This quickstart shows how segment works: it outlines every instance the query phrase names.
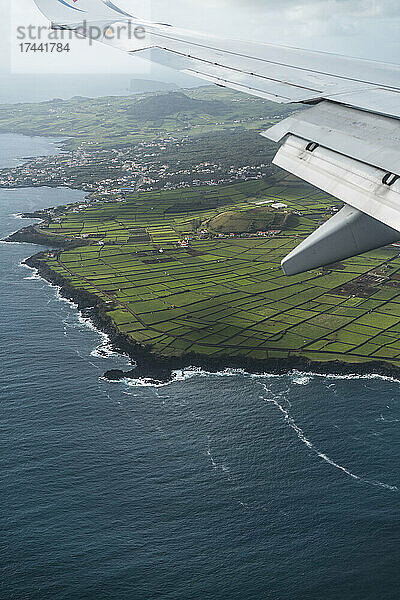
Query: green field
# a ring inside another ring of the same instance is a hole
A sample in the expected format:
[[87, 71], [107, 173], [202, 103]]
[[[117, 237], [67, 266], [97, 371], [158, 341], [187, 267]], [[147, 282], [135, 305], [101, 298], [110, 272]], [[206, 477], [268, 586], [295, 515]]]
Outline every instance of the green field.
[[[70, 206], [59, 218], [40, 228], [43, 232], [67, 239], [82, 239], [82, 246], [45, 256], [46, 264], [76, 288], [89, 291], [106, 303], [108, 314], [121, 331], [159, 356], [180, 356], [191, 353], [215, 357], [247, 357], [261, 360], [302, 356], [315, 361], [338, 360], [357, 363], [374, 360], [398, 364], [400, 355], [400, 266], [399, 249], [392, 246], [318, 270], [293, 277], [284, 276], [279, 265], [283, 257], [340, 205], [336, 200], [292, 178], [281, 176], [223, 187], [211, 186], [160, 192], [139, 193], [116, 201], [92, 204], [82, 210]], [[234, 214], [236, 220], [273, 203], [285, 204], [278, 210], [290, 216], [280, 234], [219, 233], [208, 227], [219, 215]]]

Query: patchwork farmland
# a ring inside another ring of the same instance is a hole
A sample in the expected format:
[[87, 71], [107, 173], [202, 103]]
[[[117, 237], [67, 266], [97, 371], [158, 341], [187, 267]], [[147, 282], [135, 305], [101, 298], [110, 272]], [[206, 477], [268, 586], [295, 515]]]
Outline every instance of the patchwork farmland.
[[[279, 265], [285, 255], [341, 205], [336, 200], [292, 178], [282, 176], [223, 187], [210, 187], [132, 194], [115, 201], [90, 204], [84, 208], [69, 207], [60, 217], [35, 229], [54, 240], [83, 241], [80, 246], [44, 254], [41, 260], [75, 288], [87, 291], [104, 301], [108, 315], [122, 332], [157, 355], [171, 357], [192, 354], [213, 357], [243, 357], [262, 360], [302, 357], [315, 361], [339, 361], [353, 363], [380, 361], [397, 365], [400, 361], [400, 249], [392, 246], [318, 270], [292, 277], [284, 276]], [[247, 214], [263, 205], [285, 216], [286, 228], [266, 231], [229, 232], [229, 222], [224, 218], [224, 234], [208, 228], [219, 214]]]

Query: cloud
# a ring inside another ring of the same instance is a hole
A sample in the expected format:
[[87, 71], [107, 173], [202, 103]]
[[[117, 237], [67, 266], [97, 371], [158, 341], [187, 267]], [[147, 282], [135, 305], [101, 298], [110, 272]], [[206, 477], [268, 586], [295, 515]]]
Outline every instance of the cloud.
[[[318, 13], [323, 14], [338, 14], [352, 16], [374, 18], [383, 16], [388, 17], [400, 14], [400, 6], [397, 0], [280, 0], [279, 3], [266, 0], [221, 0], [226, 5], [237, 5], [245, 8], [256, 7], [268, 12], [272, 10], [301, 12], [310, 9], [314, 14]], [[216, 6], [215, 0], [206, 0], [206, 3]]]
[[252, 26], [251, 33], [255, 39], [338, 53], [400, 63], [399, 41], [400, 23], [400, 2], [396, 0], [220, 0], [203, 0], [210, 8], [222, 10], [226, 11], [235, 7], [234, 12], [241, 15], [237, 19]]

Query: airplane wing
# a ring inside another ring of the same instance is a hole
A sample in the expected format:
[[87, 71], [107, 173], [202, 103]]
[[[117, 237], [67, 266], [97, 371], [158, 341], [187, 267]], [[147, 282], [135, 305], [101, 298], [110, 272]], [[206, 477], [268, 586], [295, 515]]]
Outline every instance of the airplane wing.
[[298, 112], [261, 134], [281, 144], [273, 163], [343, 201], [345, 207], [306, 239], [282, 261], [284, 273], [291, 275], [335, 262], [400, 240], [400, 66], [283, 46], [220, 39], [177, 29], [167, 24], [145, 22], [136, 16], [136, 1], [131, 2], [132, 12], [120, 7], [118, 0], [34, 0], [38, 7], [52, 22], [53, 28], [78, 30], [85, 36], [195, 76], [207, 81], [279, 103], [302, 103], [309, 108]]

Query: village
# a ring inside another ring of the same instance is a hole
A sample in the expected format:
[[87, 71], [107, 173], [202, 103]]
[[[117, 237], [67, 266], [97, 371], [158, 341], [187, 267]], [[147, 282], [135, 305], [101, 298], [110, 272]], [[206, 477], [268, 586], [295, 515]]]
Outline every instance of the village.
[[232, 164], [225, 156], [217, 160], [199, 160], [193, 149], [194, 141], [188, 137], [180, 140], [171, 137], [143, 143], [134, 146], [118, 147], [111, 149], [89, 150], [85, 144], [74, 151], [62, 151], [56, 156], [46, 156], [30, 159], [25, 164], [0, 171], [0, 187], [37, 187], [45, 185], [52, 187], [66, 187], [80, 189], [93, 195], [94, 199], [100, 197], [114, 197], [119, 194], [121, 189], [125, 191], [147, 191], [176, 189], [204, 185], [212, 186], [262, 178], [271, 173], [271, 165], [266, 162], [244, 165], [232, 159]]

